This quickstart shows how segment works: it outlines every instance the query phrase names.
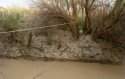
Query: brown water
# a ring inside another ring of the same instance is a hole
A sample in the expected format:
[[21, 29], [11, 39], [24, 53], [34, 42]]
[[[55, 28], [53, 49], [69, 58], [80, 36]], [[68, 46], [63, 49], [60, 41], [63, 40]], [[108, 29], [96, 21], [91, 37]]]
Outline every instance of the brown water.
[[44, 73], [40, 74], [37, 78], [34, 79], [125, 79], [125, 67], [123, 66], [116, 66], [100, 64], [91, 63], [75, 62], [55, 62], [54, 64], [50, 64], [53, 62], [36, 61], [22, 60], [24, 59], [14, 60], [5, 60], [0, 59], [0, 79], [33, 79], [34, 77], [35, 76], [42, 72]]

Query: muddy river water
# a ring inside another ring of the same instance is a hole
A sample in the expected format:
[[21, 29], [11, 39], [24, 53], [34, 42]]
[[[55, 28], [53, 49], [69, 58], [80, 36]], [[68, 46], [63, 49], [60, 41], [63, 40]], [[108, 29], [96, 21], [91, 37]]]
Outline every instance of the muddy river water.
[[0, 59], [0, 79], [125, 79], [125, 66], [118, 66], [108, 65], [93, 63], [76, 62], [54, 62], [54, 64], [51, 60], [51, 62], [39, 61], [33, 61], [21, 59], [16, 60], [12, 59]]

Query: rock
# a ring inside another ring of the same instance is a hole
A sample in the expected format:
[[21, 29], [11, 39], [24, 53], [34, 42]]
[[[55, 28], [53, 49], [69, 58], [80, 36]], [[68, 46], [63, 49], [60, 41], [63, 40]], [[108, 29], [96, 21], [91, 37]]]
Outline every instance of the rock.
[[83, 48], [84, 52], [83, 50], [84, 53], [83, 53], [86, 59], [87, 58], [98, 58], [96, 57], [97, 55], [99, 59], [100, 57], [101, 59], [101, 53], [102, 55], [101, 49], [97, 48], [93, 48], [95, 47], [91, 48]]
[[7, 55], [13, 57], [17, 57], [22, 56], [22, 53], [21, 53], [19, 48], [17, 47], [13, 47], [8, 50], [6, 52]]
[[44, 57], [44, 52], [37, 49], [32, 49], [34, 48], [30, 49], [29, 50], [27, 53], [27, 55], [35, 57]]

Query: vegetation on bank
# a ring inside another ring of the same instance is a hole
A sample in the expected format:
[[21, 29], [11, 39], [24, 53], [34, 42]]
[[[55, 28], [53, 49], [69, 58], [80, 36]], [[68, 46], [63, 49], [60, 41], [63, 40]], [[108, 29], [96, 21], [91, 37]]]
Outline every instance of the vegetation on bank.
[[81, 34], [80, 33], [86, 34], [90, 34], [93, 38], [94, 40], [101, 39], [108, 41], [112, 43], [117, 44], [119, 43], [119, 40], [117, 40], [118, 36], [115, 33], [114, 34], [112, 29], [119, 27], [117, 26], [114, 27], [114, 26], [119, 20], [123, 15], [124, 13], [124, 5], [125, 1], [123, 0], [87, 0], [51, 0], [47, 1], [43, 0], [33, 0], [33, 3], [38, 10], [38, 14], [42, 19], [43, 23], [50, 22], [55, 23], [53, 24], [64, 23], [71, 23], [65, 28], [69, 28], [69, 32], [70, 30], [73, 35], [73, 37], [76, 39], [78, 39]]
[[[29, 27], [30, 25], [33, 27], [31, 23], [36, 23], [36, 27], [38, 25], [42, 27], [42, 26], [47, 25], [60, 24], [64, 23], [68, 23], [70, 24], [66, 25], [65, 29], [70, 31], [75, 39], [77, 39], [80, 37], [81, 33], [84, 34], [88, 34], [92, 35], [93, 39], [98, 40], [96, 39], [101, 39], [115, 43], [119, 41], [116, 41], [117, 38], [112, 31], [113, 27], [124, 13], [124, 0], [101, 0], [47, 0], [49, 1], [43, 0], [32, 0], [32, 2], [31, 6], [34, 6], [32, 11], [29, 15], [28, 13], [28, 10], [24, 12], [20, 9], [15, 7], [10, 9], [0, 9], [0, 29], [2, 29], [2, 31], [9, 31], [16, 30], [22, 28], [27, 25], [23, 25], [22, 27], [22, 22], [28, 25]], [[28, 19], [26, 15], [28, 15], [28, 17], [31, 19]], [[24, 21], [22, 21], [23, 19]], [[25, 20], [24, 19], [25, 17]], [[28, 20], [30, 21], [27, 21]], [[27, 22], [29, 23], [26, 23]]]
[[13, 7], [9, 9], [0, 9], [0, 27], [3, 31], [7, 31], [16, 30], [21, 27], [18, 27], [21, 25], [22, 19], [23, 13], [22, 15], [21, 9], [20, 9], [16, 7]]

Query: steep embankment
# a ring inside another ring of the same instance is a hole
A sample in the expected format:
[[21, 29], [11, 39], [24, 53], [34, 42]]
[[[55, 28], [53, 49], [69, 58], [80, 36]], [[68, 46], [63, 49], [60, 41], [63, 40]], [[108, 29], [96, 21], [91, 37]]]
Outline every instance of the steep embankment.
[[123, 55], [122, 51], [118, 50], [115, 48], [110, 44], [105, 42], [101, 42], [101, 41], [97, 43], [92, 40], [91, 36], [82, 36], [77, 40], [73, 39], [72, 35], [69, 31], [65, 31], [57, 29], [43, 29], [45, 30], [40, 30], [29, 32], [23, 32], [8, 34], [1, 34], [0, 37], [1, 37], [0, 44], [0, 56], [3, 57], [21, 57], [26, 56], [38, 58], [52, 59], [69, 60], [75, 60], [92, 61], [99, 61], [107, 63], [118, 62], [123, 62]]

